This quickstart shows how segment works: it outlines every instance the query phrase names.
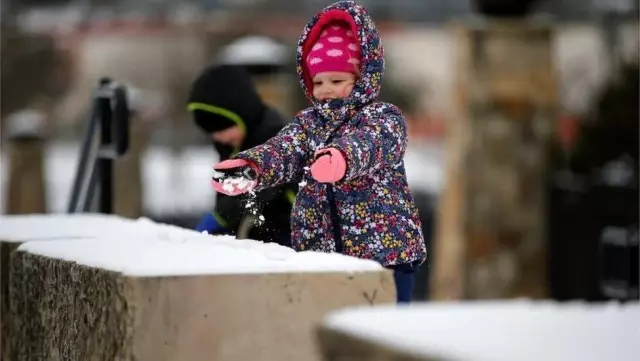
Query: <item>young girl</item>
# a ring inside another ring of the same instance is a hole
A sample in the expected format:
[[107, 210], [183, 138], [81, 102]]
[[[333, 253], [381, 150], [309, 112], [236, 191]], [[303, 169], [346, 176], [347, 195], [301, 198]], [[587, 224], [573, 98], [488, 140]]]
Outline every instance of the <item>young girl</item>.
[[340, 1], [329, 6], [316, 15], [304, 29], [297, 46], [297, 70], [303, 90], [313, 106], [299, 112], [294, 120], [264, 144], [239, 153], [234, 158], [217, 164], [214, 168], [228, 177], [241, 175], [249, 180], [235, 186], [222, 179], [214, 180], [213, 185], [218, 192], [236, 196], [249, 190], [257, 191], [292, 181], [301, 182], [291, 216], [292, 240], [295, 249], [343, 253], [347, 255], [374, 260], [394, 270], [398, 302], [409, 302], [413, 291], [415, 271], [427, 256], [418, 213], [408, 187], [403, 160], [407, 144], [406, 122], [400, 110], [393, 105], [376, 101], [379, 94], [384, 67], [383, 50], [377, 29], [364, 8], [352, 1]]

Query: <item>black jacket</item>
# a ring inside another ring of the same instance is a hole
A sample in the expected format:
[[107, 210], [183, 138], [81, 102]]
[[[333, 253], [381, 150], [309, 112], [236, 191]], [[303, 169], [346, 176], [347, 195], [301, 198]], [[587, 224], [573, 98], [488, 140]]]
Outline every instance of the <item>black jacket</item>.
[[[228, 159], [236, 153], [263, 143], [277, 134], [287, 123], [285, 117], [275, 110], [262, 102], [250, 77], [242, 67], [223, 65], [206, 68], [195, 81], [189, 97], [188, 106], [197, 125], [207, 134], [238, 124], [247, 131], [243, 144], [236, 148], [214, 142], [214, 146], [222, 161]], [[215, 217], [226, 228], [224, 233], [230, 233], [242, 238], [247, 238], [291, 246], [290, 235], [290, 217], [291, 209], [297, 190], [297, 184], [286, 184], [281, 186], [258, 192], [252, 207], [247, 207], [250, 195], [243, 195], [233, 197], [218, 193], [216, 197]], [[264, 221], [255, 221], [260, 215], [264, 216]]]
[[[217, 194], [215, 211], [218, 218], [223, 220], [227, 223], [226, 227], [240, 237], [278, 243], [287, 246], [291, 246], [290, 235], [290, 213], [297, 190], [297, 184], [286, 184], [281, 186], [264, 190], [256, 193], [256, 204], [252, 207], [246, 207], [250, 195], [230, 196], [219, 193]], [[261, 120], [248, 134], [239, 151], [245, 150], [261, 144], [278, 133], [278, 132], [286, 123], [283, 118], [276, 110], [266, 107]], [[233, 155], [233, 148], [216, 145], [221, 160], [227, 159]], [[261, 215], [265, 218], [261, 226], [250, 220], [255, 217]], [[257, 210], [256, 215], [252, 214], [253, 210]]]

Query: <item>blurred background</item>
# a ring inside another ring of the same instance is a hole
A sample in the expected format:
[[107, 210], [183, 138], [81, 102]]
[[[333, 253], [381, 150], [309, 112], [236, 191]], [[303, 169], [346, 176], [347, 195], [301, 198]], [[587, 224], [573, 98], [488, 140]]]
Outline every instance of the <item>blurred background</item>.
[[[92, 92], [101, 77], [107, 76], [127, 86], [131, 120], [130, 148], [125, 157], [116, 160], [115, 213], [128, 217], [145, 217], [193, 228], [201, 215], [213, 208], [214, 195], [209, 183], [212, 164], [218, 159], [208, 136], [199, 132], [186, 110], [187, 90], [202, 68], [214, 62], [239, 63], [250, 67], [262, 97], [289, 117], [307, 105], [295, 76], [294, 53], [299, 32], [313, 14], [333, 1], [315, 0], [134, 0], [1, 0], [0, 212], [7, 214], [66, 212], [90, 111]], [[637, 298], [638, 190], [638, 87], [639, 25], [637, 0], [557, 0], [536, 2], [531, 17], [552, 26], [550, 45], [556, 101], [548, 141], [541, 148], [548, 159], [543, 168], [540, 232], [544, 260], [526, 267], [545, 270], [542, 297], [596, 300]], [[446, 254], [438, 252], [448, 244], [442, 212], [444, 189], [454, 171], [451, 160], [457, 146], [447, 146], [461, 106], [455, 94], [466, 83], [459, 66], [459, 46], [452, 24], [472, 22], [484, 17], [475, 0], [361, 0], [380, 28], [385, 47], [387, 67], [381, 98], [401, 107], [410, 123], [410, 146], [405, 158], [409, 182], [419, 207], [431, 257], [421, 272], [415, 299], [436, 298], [435, 265], [448, 263]], [[490, 280], [509, 280], [518, 277], [507, 241], [478, 256], [468, 256], [460, 278], [469, 282], [476, 274]], [[464, 290], [446, 297], [467, 298], [528, 296], [532, 292], [489, 292]], [[519, 213], [519, 208], [503, 204], [504, 212]], [[490, 281], [476, 281], [484, 291], [492, 287]]]

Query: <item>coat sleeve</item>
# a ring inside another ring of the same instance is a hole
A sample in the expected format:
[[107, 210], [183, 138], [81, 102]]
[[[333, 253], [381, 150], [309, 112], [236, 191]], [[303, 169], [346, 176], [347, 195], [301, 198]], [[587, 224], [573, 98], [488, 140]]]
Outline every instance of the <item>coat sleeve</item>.
[[297, 183], [302, 177], [306, 165], [308, 152], [306, 135], [297, 117], [295, 120], [288, 124], [272, 138], [262, 144], [237, 154], [234, 158], [244, 159], [253, 162], [257, 167], [260, 172], [256, 189], [258, 191], [266, 188], [294, 182]]
[[396, 107], [385, 108], [376, 108], [366, 113], [367, 117], [358, 127], [354, 133], [335, 139], [328, 147], [334, 147], [340, 150], [345, 156], [347, 164], [347, 171], [343, 180], [350, 180], [373, 172], [384, 167], [394, 167], [402, 163], [408, 142], [406, 120]]

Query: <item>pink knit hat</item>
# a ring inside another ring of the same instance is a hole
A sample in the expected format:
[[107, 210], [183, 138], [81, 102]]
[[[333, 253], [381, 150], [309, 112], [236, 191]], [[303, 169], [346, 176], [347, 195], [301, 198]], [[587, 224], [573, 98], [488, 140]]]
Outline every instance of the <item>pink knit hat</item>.
[[334, 71], [341, 72], [358, 73], [361, 59], [360, 51], [360, 47], [356, 38], [346, 24], [334, 23], [330, 23], [323, 30], [320, 36], [306, 56], [306, 63], [308, 75], [312, 78], [318, 73]]

